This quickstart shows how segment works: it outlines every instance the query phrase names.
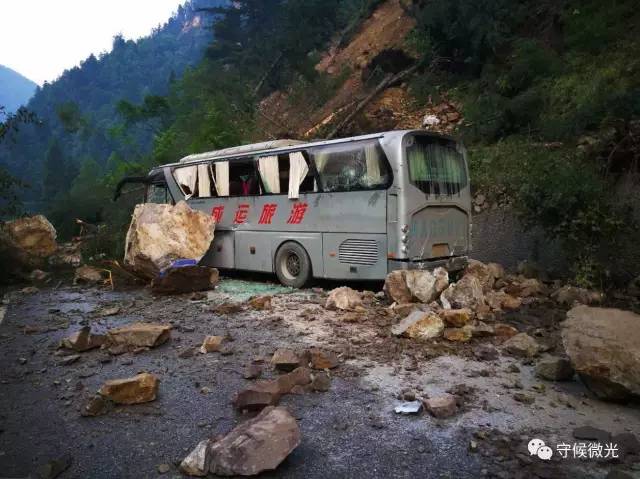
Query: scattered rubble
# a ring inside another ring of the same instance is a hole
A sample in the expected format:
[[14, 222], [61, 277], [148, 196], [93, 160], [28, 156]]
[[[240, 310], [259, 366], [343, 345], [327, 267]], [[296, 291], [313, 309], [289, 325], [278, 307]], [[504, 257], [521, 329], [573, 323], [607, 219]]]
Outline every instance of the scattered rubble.
[[157, 394], [159, 382], [154, 374], [142, 373], [132, 377], [106, 381], [98, 392], [99, 395], [117, 404], [136, 404], [148, 402], [155, 400]]
[[[79, 411], [84, 416], [100, 416], [115, 410], [119, 413], [99, 421], [106, 424], [122, 415], [164, 415], [165, 401], [138, 408], [121, 408], [116, 405], [153, 401], [158, 394], [158, 379], [142, 380], [146, 373], [130, 378], [107, 381], [94, 397], [85, 396], [84, 378], [97, 379], [113, 365], [122, 366], [140, 362], [134, 370], [157, 369], [154, 364], [171, 360], [161, 370], [169, 376], [176, 375], [176, 361], [192, 385], [196, 400], [205, 400], [228, 410], [217, 414], [227, 422], [231, 408], [240, 413], [267, 411], [281, 403], [316, 406], [335, 381], [340, 387], [330, 396], [348, 394], [350, 378], [362, 377], [366, 394], [391, 393], [398, 400], [393, 409], [398, 414], [419, 414], [423, 409], [436, 418], [447, 418], [464, 413], [464, 421], [407, 420], [414, 426], [449, 427], [478, 418], [478, 414], [521, 412], [527, 418], [538, 413], [547, 422], [556, 415], [566, 424], [567, 408], [574, 408], [573, 413], [586, 414], [596, 401], [575, 396], [581, 385], [577, 382], [560, 392], [561, 385], [530, 381], [533, 368], [537, 378], [552, 381], [571, 380], [573, 373], [570, 360], [564, 358], [560, 338], [562, 308], [548, 299], [550, 287], [530, 278], [505, 274], [498, 265], [485, 265], [473, 262], [458, 282], [443, 288], [433, 297], [410, 291], [429, 291], [428, 275], [417, 279], [401, 274], [410, 302], [390, 302], [390, 285], [385, 295], [349, 290], [357, 296], [356, 305], [347, 300], [346, 309], [324, 310], [325, 292], [317, 289], [283, 294], [264, 289], [241, 296], [223, 289], [179, 301], [142, 295], [129, 302], [117, 297], [121, 293], [96, 288], [94, 306], [69, 311], [69, 307], [50, 308], [40, 317], [43, 323], [21, 324], [17, 334], [24, 340], [51, 330], [58, 322], [92, 324], [95, 332], [119, 324], [129, 315], [145, 320], [172, 321], [174, 332], [169, 324], [137, 323], [112, 329], [94, 339], [88, 325], [63, 341], [69, 351], [55, 351], [49, 367], [60, 375], [53, 382], [64, 407], [73, 406], [74, 393], [88, 400]], [[179, 466], [188, 475], [258, 473], [271, 456], [246, 449], [257, 440], [250, 431], [231, 439], [217, 437], [201, 441]], [[44, 371], [43, 355], [21, 350], [12, 356], [10, 368], [25, 376]], [[105, 352], [141, 351], [165, 343], [172, 334], [174, 346], [146, 353], [143, 357], [114, 358], [103, 353], [80, 354], [103, 343]], [[387, 428], [390, 418], [366, 411], [363, 424], [338, 424], [334, 429]], [[608, 326], [604, 320], [596, 327], [582, 327], [584, 336], [600, 338], [601, 329], [618, 329], [618, 336], [633, 328], [626, 324]], [[201, 357], [198, 352], [222, 352], [227, 337], [235, 346], [235, 357]], [[489, 451], [485, 440], [473, 436], [474, 448], [464, 439], [462, 446], [485, 458]], [[175, 472], [167, 459], [154, 458], [149, 474]], [[46, 301], [51, 289], [43, 284], [42, 293], [30, 298], [16, 292], [17, 303]], [[637, 365], [613, 356], [625, 375], [633, 379]], [[214, 465], [213, 449], [224, 440], [222, 465]], [[203, 378], [202, 372], [215, 363], [217, 376]], [[197, 426], [213, 430], [215, 418], [206, 419]], [[451, 371], [435, 372], [440, 360], [451, 365]], [[223, 403], [232, 398], [222, 392], [231, 386], [236, 393], [230, 406]], [[222, 327], [230, 336], [205, 336]], [[205, 327], [200, 320], [207, 316], [219, 326]], [[228, 307], [237, 314], [224, 317], [215, 316]], [[217, 375], [237, 376], [227, 385]], [[15, 328], [11, 309], [5, 327]], [[304, 427], [315, 432], [317, 424], [314, 419]], [[630, 350], [626, 342], [610, 348]], [[452, 309], [442, 309], [450, 295]], [[270, 444], [260, 442], [263, 451], [269, 451]], [[494, 405], [493, 396], [507, 398]], [[345, 321], [346, 316], [358, 318], [356, 323]], [[265, 329], [265, 340], [254, 324]], [[88, 293], [73, 287], [73, 295]], [[274, 460], [264, 471], [280, 464]], [[541, 351], [550, 354], [534, 359]], [[501, 352], [519, 358], [501, 357]], [[433, 386], [447, 393], [433, 392]], [[433, 383], [423, 382], [433, 375]], [[447, 383], [448, 373], [455, 382]]]
[[200, 353], [205, 354], [211, 352], [218, 352], [221, 350], [221, 346], [224, 339], [224, 337], [220, 336], [206, 336], [200, 349]]
[[477, 260], [470, 259], [464, 273], [465, 277], [467, 275], [475, 277], [479, 282], [484, 293], [490, 292], [493, 288], [496, 281], [504, 276], [504, 269], [496, 263], [485, 264]]
[[37, 283], [43, 283], [49, 280], [51, 276], [51, 274], [47, 272], [43, 271], [39, 269], [35, 269], [29, 274], [29, 278], [32, 282]]
[[330, 291], [326, 301], [325, 308], [330, 310], [334, 309], [347, 310], [353, 310], [362, 306], [362, 297], [358, 292], [348, 287], [343, 286]]
[[339, 365], [339, 361], [338, 357], [335, 353], [330, 351], [325, 351], [317, 348], [313, 348], [309, 351], [310, 355], [310, 364], [313, 369], [333, 369]]
[[263, 409], [268, 406], [274, 406], [278, 404], [281, 396], [277, 383], [270, 381], [257, 382], [252, 386], [237, 393], [233, 399], [232, 404], [239, 411], [258, 411]]
[[190, 476], [203, 477], [207, 475], [209, 467], [208, 460], [208, 452], [212, 442], [209, 438], [202, 441], [190, 452], [188, 456], [184, 458], [180, 464], [181, 471]]
[[113, 403], [109, 400], [99, 394], [95, 394], [87, 403], [82, 410], [81, 415], [87, 417], [93, 417], [103, 415], [108, 413], [113, 407]]
[[502, 337], [511, 338], [520, 332], [513, 326], [507, 324], [501, 323], [494, 323], [493, 326], [493, 333], [495, 336]]
[[471, 340], [472, 336], [472, 330], [467, 327], [462, 328], [446, 328], [443, 333], [443, 337], [448, 340], [454, 342], [467, 342]]
[[99, 310], [95, 313], [101, 317], [105, 317], [114, 316], [120, 313], [121, 311], [121, 307], [117, 305], [113, 305], [115, 306], [106, 307]]
[[450, 284], [448, 288], [443, 291], [440, 297], [440, 301], [445, 309], [455, 309], [466, 308], [474, 310], [480, 306], [485, 304], [484, 296], [481, 283], [475, 276], [469, 275], [464, 275], [458, 282]]
[[124, 264], [137, 274], [150, 280], [156, 278], [160, 272], [170, 266], [173, 261], [186, 258], [200, 260], [208, 250], [214, 236], [215, 221], [211, 216], [199, 211], [191, 209], [186, 202], [180, 201], [176, 205], [148, 203], [137, 205], [133, 213], [131, 222], [126, 238]]
[[170, 337], [171, 325], [148, 323], [135, 323], [130, 325], [112, 329], [107, 332], [107, 337], [106, 344], [111, 352], [115, 353], [135, 350], [137, 348], [151, 348], [164, 344]]
[[306, 386], [312, 383], [312, 375], [311, 370], [306, 367], [298, 367], [291, 372], [280, 376], [276, 379], [274, 381], [277, 386], [280, 395], [289, 394], [297, 386]]
[[72, 243], [66, 243], [59, 245], [58, 250], [48, 258], [48, 262], [52, 267], [61, 268], [75, 268], [80, 266], [82, 262], [82, 257], [80, 249], [82, 242], [74, 242]]
[[252, 363], [247, 365], [243, 375], [244, 379], [257, 379], [261, 377], [263, 368], [261, 364], [256, 363]]
[[236, 409], [242, 411], [255, 411], [271, 405], [277, 405], [282, 395], [293, 393], [302, 393], [312, 391], [324, 392], [330, 389], [331, 379], [328, 373], [321, 371], [312, 371], [306, 367], [298, 367], [286, 374], [283, 374], [272, 380], [263, 380], [257, 381], [236, 394], [232, 402]]
[[391, 331], [394, 336], [403, 336], [414, 339], [426, 340], [441, 336], [445, 328], [442, 319], [435, 313], [431, 311], [415, 311], [392, 327]]
[[88, 265], [84, 265], [76, 268], [73, 282], [76, 284], [84, 283], [85, 284], [98, 284], [104, 282], [103, 271], [99, 269]]
[[566, 358], [547, 356], [542, 358], [537, 362], [535, 370], [537, 377], [551, 381], [564, 381], [572, 379], [574, 371], [570, 361]]
[[69, 337], [62, 340], [60, 344], [60, 347], [73, 350], [78, 352], [82, 352], [101, 347], [106, 341], [106, 335], [92, 334], [90, 326], [84, 326], [80, 330]]
[[271, 301], [273, 297], [270, 295], [263, 295], [250, 298], [248, 302], [250, 307], [254, 309], [259, 311], [268, 310], [272, 309]]
[[437, 396], [426, 399], [423, 401], [426, 410], [436, 418], [447, 418], [456, 414], [458, 410], [457, 402], [455, 395], [444, 393]]
[[622, 401], [629, 399], [631, 395], [640, 396], [640, 326], [640, 315], [627, 311], [609, 308], [598, 308], [581, 305], [573, 308], [567, 314], [567, 319], [563, 324], [562, 337], [565, 349], [573, 366], [588, 387], [600, 398], [609, 400]]
[[311, 390], [319, 392], [325, 392], [330, 390], [331, 384], [331, 377], [328, 372], [316, 371], [311, 374], [312, 381], [311, 384]]
[[522, 304], [522, 299], [518, 297], [515, 297], [503, 291], [490, 291], [485, 294], [485, 299], [490, 308], [494, 310], [512, 310], [520, 308]]
[[466, 308], [461, 309], [453, 309], [443, 310], [439, 313], [441, 317], [446, 324], [451, 327], [461, 328], [468, 324], [471, 320], [473, 314], [471, 310]]
[[567, 285], [560, 288], [551, 295], [552, 299], [561, 304], [568, 306], [573, 306], [577, 304], [589, 305], [598, 304], [603, 300], [603, 293], [596, 291], [592, 291], [582, 288]]
[[503, 343], [503, 349], [514, 356], [529, 358], [535, 357], [539, 353], [540, 347], [534, 338], [525, 333], [518, 333]]
[[275, 368], [282, 371], [292, 371], [298, 367], [304, 365], [304, 359], [296, 352], [292, 350], [288, 349], [281, 348], [276, 350], [273, 355], [271, 361]]
[[405, 303], [409, 303], [414, 299], [425, 303], [429, 303], [437, 299], [440, 294], [449, 284], [449, 279], [448, 272], [443, 268], [437, 267], [433, 272], [429, 271], [415, 270], [404, 270], [394, 271], [388, 274], [385, 280], [384, 290], [390, 299], [400, 304]]

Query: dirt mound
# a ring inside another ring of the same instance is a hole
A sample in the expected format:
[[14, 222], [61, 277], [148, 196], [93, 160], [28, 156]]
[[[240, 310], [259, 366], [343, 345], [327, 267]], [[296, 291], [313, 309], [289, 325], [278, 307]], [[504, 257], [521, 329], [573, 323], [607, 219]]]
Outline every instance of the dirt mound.
[[[337, 37], [316, 67], [317, 71], [338, 80], [347, 72], [347, 76], [328, 100], [318, 107], [309, 102], [295, 102], [290, 92], [277, 91], [265, 98], [260, 105], [259, 131], [275, 137], [287, 133], [298, 137], [310, 139], [326, 136], [327, 132], [344, 118], [368, 93], [372, 86], [367, 83], [376, 83], [376, 74], [385, 74], [409, 65], [414, 59], [414, 55], [405, 44], [406, 37], [414, 27], [415, 22], [402, 7], [400, 0], [388, 0], [380, 5], [343, 47], [344, 39]], [[384, 114], [370, 115], [365, 111], [366, 125], [355, 125], [358, 133], [371, 130], [380, 130], [398, 127], [419, 128], [424, 114], [412, 106], [405, 106], [397, 116], [403, 121], [394, 118], [390, 122], [378, 121]], [[406, 91], [401, 89], [405, 104], [411, 104]]]

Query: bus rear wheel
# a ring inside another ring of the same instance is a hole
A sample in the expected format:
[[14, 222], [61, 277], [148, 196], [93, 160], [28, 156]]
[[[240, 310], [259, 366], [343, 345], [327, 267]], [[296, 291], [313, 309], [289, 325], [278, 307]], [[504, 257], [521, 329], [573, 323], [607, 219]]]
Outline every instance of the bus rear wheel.
[[286, 242], [278, 249], [275, 259], [275, 268], [276, 274], [279, 280], [283, 285], [298, 288], [302, 287], [311, 279], [311, 263], [308, 255], [304, 248], [299, 244], [294, 242]]

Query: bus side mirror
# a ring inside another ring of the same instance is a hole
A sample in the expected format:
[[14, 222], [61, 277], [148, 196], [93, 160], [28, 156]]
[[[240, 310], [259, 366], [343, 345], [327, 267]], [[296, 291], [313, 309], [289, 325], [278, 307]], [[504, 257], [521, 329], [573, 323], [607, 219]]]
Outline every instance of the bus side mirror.
[[132, 183], [138, 183], [146, 185], [149, 183], [148, 177], [144, 176], [145, 177], [137, 176], [130, 177], [126, 177], [119, 181], [116, 187], [112, 202], [116, 202], [120, 196], [122, 188], [127, 184]]

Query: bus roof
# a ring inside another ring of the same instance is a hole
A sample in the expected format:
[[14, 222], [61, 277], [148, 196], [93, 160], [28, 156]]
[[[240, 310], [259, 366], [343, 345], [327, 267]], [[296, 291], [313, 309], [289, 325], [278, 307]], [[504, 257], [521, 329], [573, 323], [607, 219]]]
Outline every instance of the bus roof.
[[202, 153], [189, 155], [179, 160], [179, 162], [162, 165], [162, 167], [172, 167], [181, 166], [213, 160], [234, 158], [268, 154], [278, 154], [298, 150], [305, 148], [372, 139], [376, 139], [391, 135], [396, 136], [403, 136], [408, 133], [417, 133], [445, 139], [453, 140], [453, 138], [437, 133], [426, 130], [394, 130], [390, 131], [337, 139], [327, 140], [320, 140], [308, 142], [287, 139], [270, 141], [250, 144]]

